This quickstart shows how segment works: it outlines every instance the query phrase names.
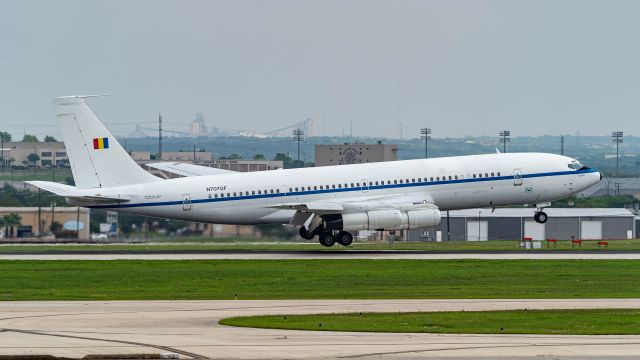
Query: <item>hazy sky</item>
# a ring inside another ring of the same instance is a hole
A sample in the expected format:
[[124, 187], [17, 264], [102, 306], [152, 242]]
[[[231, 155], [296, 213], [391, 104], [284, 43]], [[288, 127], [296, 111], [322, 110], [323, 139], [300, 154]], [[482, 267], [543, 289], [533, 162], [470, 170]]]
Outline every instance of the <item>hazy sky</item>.
[[[348, 132], [352, 120], [354, 135], [399, 137], [399, 121], [406, 125], [408, 136], [417, 136], [420, 127], [431, 126], [435, 136], [494, 135], [502, 128], [511, 129], [514, 136], [564, 133], [605, 134], [617, 128], [634, 135], [640, 135], [640, 1], [345, 1], [62, 1], [1, 1], [0, 6], [0, 127], [21, 138], [22, 132], [58, 134], [50, 98], [57, 95], [111, 93], [111, 97], [91, 100], [91, 105], [115, 134], [127, 134], [136, 123], [153, 122], [160, 111], [167, 122], [188, 124], [196, 111], [204, 111], [208, 126], [268, 131], [308, 118], [316, 119], [318, 134], [322, 134], [322, 117], [326, 136]], [[166, 125], [170, 128], [186, 130], [186, 126]]]

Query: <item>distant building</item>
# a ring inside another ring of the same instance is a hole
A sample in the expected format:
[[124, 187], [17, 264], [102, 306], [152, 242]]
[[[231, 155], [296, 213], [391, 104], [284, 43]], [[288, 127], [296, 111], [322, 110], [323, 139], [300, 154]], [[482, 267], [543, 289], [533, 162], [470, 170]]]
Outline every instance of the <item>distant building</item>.
[[[550, 216], [545, 224], [539, 224], [533, 220], [534, 208], [500, 208], [493, 211], [489, 209], [474, 209], [450, 211], [450, 240], [484, 241], [489, 240], [520, 240], [525, 237], [529, 237], [535, 240], [545, 240], [550, 238], [559, 240], [578, 239], [630, 239], [637, 236], [636, 225], [636, 216], [627, 209], [613, 208], [548, 208], [544, 211]], [[408, 241], [447, 241], [447, 230], [446, 213], [442, 212], [442, 222], [435, 228], [408, 230]]]
[[205, 166], [239, 172], [246, 172], [261, 171], [281, 169], [284, 166], [283, 161], [279, 160], [213, 160], [207, 161], [197, 162], [197, 165]]
[[358, 143], [350, 144], [347, 143], [343, 144], [321, 144], [315, 145], [315, 166], [325, 166], [349, 164], [367, 163], [389, 161], [393, 161], [397, 160], [397, 145], [392, 145], [379, 143], [375, 144], [362, 144]]
[[29, 159], [29, 154], [37, 154], [39, 159], [35, 163], [36, 167], [65, 166], [69, 166], [69, 161], [65, 147], [63, 142], [5, 142], [3, 149], [4, 159], [7, 166], [11, 165], [24, 166], [33, 166], [35, 164]]
[[194, 120], [190, 125], [190, 132], [191, 136], [195, 137], [206, 136], [207, 134], [207, 130], [206, 128], [204, 114], [201, 112], [197, 112]]
[[[40, 229], [42, 230], [42, 236], [53, 236], [50, 231], [52, 222], [58, 222], [62, 227], [58, 233], [62, 236], [75, 238], [76, 222], [79, 217], [79, 238], [85, 240], [89, 238], [89, 223], [90, 209], [81, 207], [43, 207], [39, 209], [38, 207], [0, 207], [0, 217], [12, 213], [17, 213], [21, 219], [21, 225], [14, 230], [14, 237], [19, 238], [33, 238], [38, 237]], [[10, 234], [4, 234], [0, 237], [6, 238]], [[41, 226], [38, 225], [40, 219]]]

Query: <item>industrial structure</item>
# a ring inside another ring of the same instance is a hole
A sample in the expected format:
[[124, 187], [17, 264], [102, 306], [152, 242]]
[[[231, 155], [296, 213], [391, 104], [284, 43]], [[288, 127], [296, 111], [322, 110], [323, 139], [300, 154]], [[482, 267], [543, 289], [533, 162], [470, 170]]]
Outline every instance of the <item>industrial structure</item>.
[[630, 239], [638, 237], [636, 216], [630, 210], [617, 208], [546, 208], [549, 218], [547, 222], [543, 224], [535, 222], [530, 208], [500, 208], [495, 210], [483, 208], [453, 211], [450, 212], [449, 229], [445, 218], [436, 228], [408, 230], [407, 241], [434, 241], [459, 240], [477, 241], [496, 240], [520, 240], [526, 237], [535, 240], [555, 239], [559, 240], [582, 239]]
[[[90, 209], [82, 207], [0, 207], [0, 217], [10, 214], [17, 214], [20, 218], [20, 224], [14, 228], [13, 238], [41, 238], [45, 237], [53, 239], [53, 237], [62, 238], [79, 239], [86, 240], [89, 236], [89, 227]], [[0, 238], [6, 238], [12, 234], [4, 234], [4, 229], [0, 229], [1, 234]], [[60, 227], [57, 229], [52, 229], [52, 223], [58, 223]]]
[[[5, 142], [3, 146], [4, 166], [34, 166], [39, 167], [62, 166], [69, 166], [69, 161], [65, 147], [64, 142]], [[38, 156], [33, 156], [33, 154]]]
[[397, 160], [397, 145], [383, 144], [380, 141], [376, 144], [351, 143], [339, 144], [319, 144], [315, 145], [315, 166], [325, 166], [349, 164], [368, 163], [389, 161], [393, 161]]

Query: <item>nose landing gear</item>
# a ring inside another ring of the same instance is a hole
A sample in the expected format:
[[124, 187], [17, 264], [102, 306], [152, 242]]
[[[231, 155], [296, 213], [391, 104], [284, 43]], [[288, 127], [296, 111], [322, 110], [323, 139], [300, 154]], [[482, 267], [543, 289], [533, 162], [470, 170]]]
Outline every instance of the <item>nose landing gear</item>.
[[534, 220], [538, 223], [539, 223], [543, 224], [547, 222], [548, 217], [546, 213], [540, 209], [541, 210], [537, 210], [534, 215]]

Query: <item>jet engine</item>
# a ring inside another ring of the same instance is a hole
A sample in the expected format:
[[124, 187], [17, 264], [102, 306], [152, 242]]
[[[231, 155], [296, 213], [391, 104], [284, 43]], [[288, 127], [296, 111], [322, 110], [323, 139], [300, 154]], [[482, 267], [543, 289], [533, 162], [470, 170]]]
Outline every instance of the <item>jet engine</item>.
[[441, 216], [440, 212], [436, 207], [431, 208], [403, 211], [393, 209], [387, 210], [374, 210], [365, 212], [328, 215], [323, 216], [326, 228], [334, 230], [354, 231], [359, 230], [403, 230], [437, 226], [441, 220]]

